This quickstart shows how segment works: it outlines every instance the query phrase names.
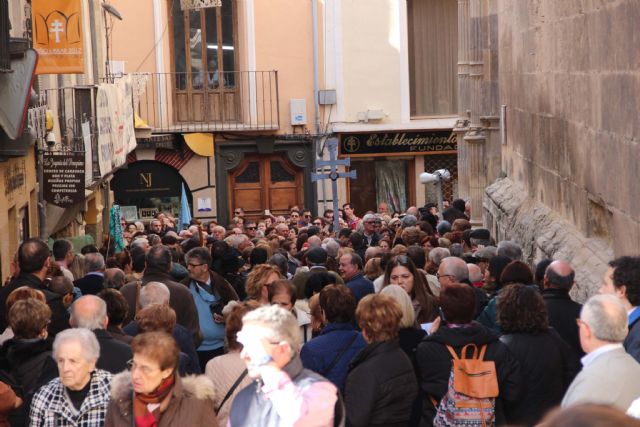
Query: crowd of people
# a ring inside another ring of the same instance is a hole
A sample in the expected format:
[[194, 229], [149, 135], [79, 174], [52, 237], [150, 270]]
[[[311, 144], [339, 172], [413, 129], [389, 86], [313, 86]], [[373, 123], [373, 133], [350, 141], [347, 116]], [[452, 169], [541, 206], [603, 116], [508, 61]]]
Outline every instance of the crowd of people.
[[[309, 210], [292, 207], [288, 216], [250, 218], [238, 207], [231, 225], [194, 221], [186, 230], [178, 229], [172, 216], [162, 212], [148, 224], [122, 222], [127, 247], [117, 253], [109, 237], [100, 248], [88, 244], [77, 253], [69, 240], [55, 240], [51, 248], [42, 240], [30, 239], [21, 244], [0, 294], [0, 426], [345, 426], [578, 426], [640, 426], [640, 324], [640, 257], [622, 257], [611, 261], [598, 292], [581, 305], [569, 296], [576, 277], [569, 260], [542, 259], [531, 267], [516, 241], [496, 241], [488, 229], [472, 228], [464, 200], [455, 200], [440, 215], [434, 203], [393, 214], [386, 203], [358, 218], [355, 207], [347, 202], [339, 212], [328, 210], [316, 217]], [[333, 230], [333, 215], [339, 215], [340, 230]]]

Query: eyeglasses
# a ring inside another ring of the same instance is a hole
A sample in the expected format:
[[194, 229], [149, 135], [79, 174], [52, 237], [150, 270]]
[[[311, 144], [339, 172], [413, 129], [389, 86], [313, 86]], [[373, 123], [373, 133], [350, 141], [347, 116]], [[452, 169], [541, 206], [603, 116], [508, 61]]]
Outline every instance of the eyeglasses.
[[138, 365], [132, 360], [130, 360], [126, 362], [127, 369], [131, 371], [138, 370], [144, 375], [148, 375], [155, 371], [159, 369], [160, 368], [154, 368], [147, 366], [142, 365]]
[[436, 273], [436, 276], [439, 281], [441, 279], [439, 278], [448, 277], [455, 277], [455, 276], [448, 274], [442, 274], [442, 275], [438, 273]]
[[188, 263], [188, 267], [195, 268], [203, 265], [207, 265], [204, 263], [198, 264]]
[[396, 228], [401, 226], [401, 223], [398, 222], [398, 223], [393, 224], [393, 227], [397, 227]]
[[311, 218], [311, 217], [310, 213], [309, 215], [304, 215], [305, 218]]
[[256, 230], [256, 229], [255, 225], [254, 227], [246, 227], [247, 230]]
[[240, 215], [241, 213], [241, 211], [235, 211], [236, 216], [237, 215]]

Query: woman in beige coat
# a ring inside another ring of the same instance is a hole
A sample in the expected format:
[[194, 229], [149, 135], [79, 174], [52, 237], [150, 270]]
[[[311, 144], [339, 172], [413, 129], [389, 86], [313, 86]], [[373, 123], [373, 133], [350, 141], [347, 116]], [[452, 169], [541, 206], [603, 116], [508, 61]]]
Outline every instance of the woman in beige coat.
[[133, 358], [130, 364], [130, 371], [118, 374], [112, 379], [111, 397], [105, 423], [106, 427], [116, 426], [157, 427], [182, 425], [187, 426], [210, 426], [217, 427], [213, 400], [214, 392], [212, 382], [204, 376], [180, 377], [177, 372], [179, 357], [179, 350], [173, 338], [164, 332], [152, 332], [136, 335], [131, 344]]

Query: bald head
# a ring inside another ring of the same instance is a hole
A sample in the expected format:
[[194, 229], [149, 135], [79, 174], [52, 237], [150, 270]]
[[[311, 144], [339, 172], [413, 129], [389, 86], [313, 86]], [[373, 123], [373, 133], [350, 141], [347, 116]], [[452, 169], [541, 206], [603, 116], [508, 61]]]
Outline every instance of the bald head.
[[450, 276], [456, 279], [454, 281], [460, 282], [469, 281], [469, 270], [466, 263], [462, 259], [455, 257], [447, 257], [442, 260], [438, 272], [442, 276]]
[[469, 277], [469, 281], [473, 283], [482, 281], [483, 279], [483, 275], [481, 270], [480, 267], [475, 264], [468, 263], [467, 265]]
[[555, 260], [546, 269], [544, 280], [544, 288], [555, 288], [569, 291], [573, 287], [575, 276], [575, 272], [569, 263], [563, 260]]
[[105, 329], [108, 323], [106, 303], [100, 298], [94, 295], [87, 295], [81, 297], [73, 303], [71, 313], [70, 324], [74, 327], [89, 329], [90, 330]]
[[104, 279], [104, 283], [106, 288], [110, 288], [119, 289], [125, 284], [125, 275], [124, 271], [118, 268], [109, 268], [105, 270]]

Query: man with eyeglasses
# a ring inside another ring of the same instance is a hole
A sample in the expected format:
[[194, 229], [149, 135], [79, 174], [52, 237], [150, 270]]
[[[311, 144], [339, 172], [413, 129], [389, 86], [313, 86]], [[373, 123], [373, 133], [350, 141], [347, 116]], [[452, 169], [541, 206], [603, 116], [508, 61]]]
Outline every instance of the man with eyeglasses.
[[381, 220], [374, 214], [366, 214], [362, 219], [364, 227], [364, 232], [363, 232], [365, 243], [367, 247], [377, 246], [381, 237], [377, 232], [377, 230], [381, 224]]
[[240, 218], [244, 219], [245, 215], [245, 212], [243, 208], [239, 207], [234, 210], [234, 216]]
[[192, 248], [185, 256], [189, 275], [182, 283], [187, 285], [195, 303], [198, 315], [200, 328], [203, 338], [201, 345], [196, 349], [202, 371], [204, 372], [206, 364], [209, 360], [224, 353], [224, 340], [225, 336], [224, 321], [222, 314], [222, 309], [231, 300], [237, 301], [238, 297], [235, 291], [227, 281], [209, 268], [212, 260], [208, 249], [201, 247]]

